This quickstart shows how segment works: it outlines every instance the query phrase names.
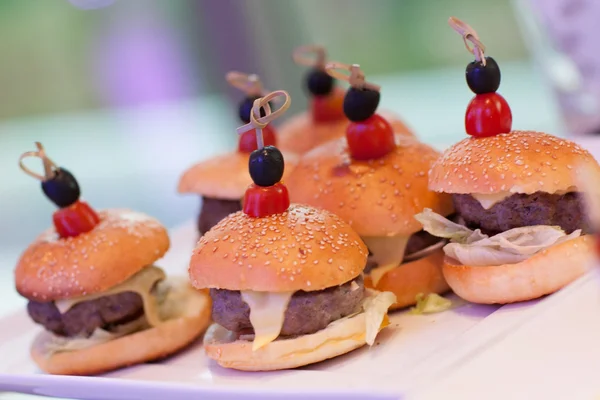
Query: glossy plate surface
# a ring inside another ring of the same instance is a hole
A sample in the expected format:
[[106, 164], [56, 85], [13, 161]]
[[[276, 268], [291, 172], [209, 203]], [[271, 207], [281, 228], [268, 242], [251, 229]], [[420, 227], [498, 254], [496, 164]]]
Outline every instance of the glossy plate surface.
[[[572, 364], [579, 367], [572, 371], [589, 373], [577, 377], [584, 378], [592, 372], [583, 367], [582, 360], [600, 360], [600, 346], [585, 351], [600, 334], [600, 281], [594, 271], [556, 294], [537, 301], [501, 307], [466, 304], [453, 296], [455, 308], [444, 313], [422, 316], [401, 312], [392, 314], [392, 325], [382, 332], [373, 348], [363, 348], [344, 356], [297, 370], [265, 373], [246, 373], [223, 369], [205, 357], [199, 342], [183, 353], [164, 361], [136, 366], [107, 374], [101, 377], [68, 377], [43, 375], [28, 358], [29, 345], [39, 329], [28, 318], [25, 312], [17, 312], [0, 319], [0, 325], [12, 328], [0, 330], [0, 389], [61, 397], [98, 399], [164, 398], [174, 396], [184, 399], [205, 395], [211, 398], [236, 399], [243, 393], [245, 399], [261, 399], [271, 397], [344, 399], [349, 398], [387, 398], [431, 396], [435, 399], [437, 389], [460, 393], [467, 389], [476, 394], [503, 375], [521, 377], [532, 371], [540, 371], [532, 376], [542, 378], [544, 369], [553, 368], [560, 372]], [[195, 243], [195, 227], [190, 223], [172, 231], [173, 250], [158, 264], [171, 273], [185, 274], [189, 255]], [[492, 379], [488, 381], [477, 378], [478, 386], [469, 385], [471, 374]], [[572, 356], [568, 364], [553, 357]], [[465, 378], [465, 385], [457, 385]]]

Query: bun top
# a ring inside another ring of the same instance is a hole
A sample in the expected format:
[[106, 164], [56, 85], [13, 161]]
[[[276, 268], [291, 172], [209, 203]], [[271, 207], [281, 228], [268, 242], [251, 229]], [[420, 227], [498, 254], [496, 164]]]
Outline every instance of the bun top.
[[492, 194], [508, 192], [529, 194], [539, 191], [551, 193], [574, 191], [579, 190], [574, 173], [582, 168], [589, 169], [597, 176], [600, 171], [599, 165], [590, 153], [573, 142], [544, 133], [531, 131], [512, 131], [512, 132], [484, 138], [467, 138], [447, 149], [432, 167], [429, 173], [429, 189], [439, 192], [466, 194]]
[[189, 266], [189, 274], [193, 286], [199, 289], [212, 288], [277, 292], [302, 290], [315, 291], [342, 284], [356, 278], [365, 268], [368, 251], [358, 235], [338, 217], [326, 211], [300, 205], [292, 204], [286, 212], [262, 218], [252, 218], [241, 211], [230, 215], [201, 237], [192, 255]]
[[37, 238], [22, 254], [15, 269], [15, 280], [17, 291], [27, 299], [45, 302], [82, 296], [102, 292], [122, 282], [163, 256], [169, 248], [169, 239], [166, 229], [156, 220], [144, 214], [127, 210], [114, 209], [99, 212], [100, 222], [92, 231], [68, 238], [60, 238], [53, 227]]
[[[245, 153], [237, 151], [220, 155], [194, 165], [185, 172], [180, 179], [178, 186], [178, 193], [190, 193], [212, 198], [231, 200], [238, 200], [244, 197], [245, 191], [252, 182], [249, 172], [249, 161], [250, 153]], [[297, 156], [288, 153], [284, 154], [285, 164], [283, 180], [292, 171], [297, 161]]]
[[409, 235], [422, 229], [421, 225], [413, 216], [427, 208], [431, 208], [434, 212], [444, 215], [450, 214], [453, 210], [450, 198], [428, 190], [427, 171], [440, 154], [433, 148], [414, 139], [400, 135], [396, 135], [397, 146], [395, 150], [379, 159], [367, 161], [359, 161], [351, 159], [345, 137], [329, 142], [305, 154], [286, 182], [292, 202], [307, 204], [328, 210], [336, 214], [349, 223], [356, 232], [362, 236]]

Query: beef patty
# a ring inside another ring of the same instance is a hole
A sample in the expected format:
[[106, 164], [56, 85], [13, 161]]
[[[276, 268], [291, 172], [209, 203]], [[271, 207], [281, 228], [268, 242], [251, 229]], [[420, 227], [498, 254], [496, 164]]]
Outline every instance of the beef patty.
[[203, 235], [219, 222], [230, 214], [242, 210], [241, 201], [239, 200], [230, 200], [206, 197], [202, 197], [202, 203], [200, 213], [197, 222], [200, 235]]
[[[355, 312], [360, 305], [364, 297], [364, 286], [362, 277], [358, 277], [353, 281], [337, 286], [314, 292], [296, 291], [288, 304], [282, 329], [280, 335], [287, 336], [310, 334], [325, 328], [332, 322]], [[240, 292], [222, 289], [209, 289], [212, 300], [212, 317], [215, 322], [231, 331], [238, 332], [246, 331], [253, 332], [249, 317], [250, 310], [248, 305], [242, 300]], [[351, 282], [355, 282], [358, 287], [354, 286]]]
[[584, 233], [589, 233], [590, 227], [582, 202], [582, 194], [575, 192], [568, 193], [561, 195], [542, 192], [536, 192], [530, 195], [524, 194], [514, 194], [495, 204], [488, 210], [484, 209], [478, 201], [469, 194], [453, 194], [453, 201], [456, 210], [465, 221], [465, 225], [473, 229], [479, 228], [486, 234], [492, 235], [518, 227], [540, 225], [560, 226], [565, 232], [570, 233], [578, 229], [582, 229]]
[[73, 306], [66, 313], [61, 314], [54, 302], [45, 302], [29, 301], [27, 308], [29, 314], [33, 321], [42, 325], [49, 331], [61, 336], [80, 336], [89, 337], [96, 328], [109, 329], [113, 326], [130, 322], [142, 316], [144, 312], [142, 299], [136, 292], [124, 292], [78, 303]]

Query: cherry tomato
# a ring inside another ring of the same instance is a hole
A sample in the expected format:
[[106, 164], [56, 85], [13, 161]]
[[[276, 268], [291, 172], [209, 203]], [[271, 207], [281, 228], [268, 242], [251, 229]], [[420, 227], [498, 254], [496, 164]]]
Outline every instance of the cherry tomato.
[[345, 93], [341, 88], [337, 88], [330, 93], [331, 94], [320, 96], [314, 96], [311, 100], [311, 107], [313, 119], [316, 122], [328, 122], [340, 120], [346, 118], [343, 111], [343, 105]]
[[466, 132], [470, 135], [477, 137], [485, 137], [492, 136], [503, 133], [507, 133], [511, 131], [512, 123], [512, 114], [509, 106], [505, 99], [497, 93], [477, 94], [469, 103], [465, 117], [465, 122]]
[[375, 159], [383, 156], [394, 150], [396, 145], [393, 129], [389, 122], [377, 114], [361, 122], [351, 122], [347, 129], [346, 136], [350, 152], [353, 158], [359, 160], [364, 160]]
[[69, 206], [58, 210], [53, 215], [53, 220], [55, 228], [61, 238], [73, 237], [90, 231], [100, 222], [100, 218], [92, 208], [87, 203], [80, 201], [78, 201]]
[[[250, 153], [253, 151], [258, 149], [256, 138], [256, 130], [252, 129], [242, 134], [239, 139], [238, 146], [238, 151], [243, 152]], [[269, 145], [274, 146], [276, 145], [276, 137], [274, 129], [268, 124], [263, 130], [262, 128], [264, 145], [269, 147]]]
[[258, 218], [285, 212], [289, 207], [290, 203], [289, 194], [286, 186], [281, 183], [278, 183], [272, 186], [263, 187], [253, 184], [250, 185], [246, 191], [243, 202], [243, 211], [251, 217]]

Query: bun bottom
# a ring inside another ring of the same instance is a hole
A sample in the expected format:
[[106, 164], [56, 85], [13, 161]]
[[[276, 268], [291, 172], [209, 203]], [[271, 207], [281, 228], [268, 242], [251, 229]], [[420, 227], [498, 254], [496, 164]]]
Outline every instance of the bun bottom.
[[205, 331], [210, 322], [210, 298], [207, 292], [194, 291], [192, 296], [199, 296], [198, 301], [190, 302], [196, 304], [202, 302], [203, 306], [184, 316], [168, 320], [161, 325], [120, 337], [116, 339], [84, 349], [71, 351], [59, 352], [48, 356], [45, 345], [51, 340], [52, 335], [46, 331], [40, 333], [35, 339], [31, 348], [31, 356], [40, 369], [49, 374], [66, 375], [93, 375], [137, 364], [162, 358], [173, 354], [189, 345]]
[[416, 297], [420, 292], [426, 295], [431, 293], [442, 294], [450, 290], [449, 286], [444, 278], [442, 271], [442, 265], [444, 261], [444, 253], [442, 249], [439, 249], [434, 252], [420, 259], [410, 262], [404, 263], [384, 274], [375, 287], [370, 276], [365, 276], [365, 286], [380, 291], [389, 291], [396, 295], [396, 303], [391, 306], [390, 310], [399, 309], [416, 304]]
[[446, 257], [444, 261], [443, 272], [448, 284], [457, 295], [466, 300], [474, 303], [489, 304], [503, 304], [531, 300], [555, 292], [580, 277], [593, 267], [595, 258], [594, 237], [590, 235], [584, 235], [551, 247], [520, 263], [495, 266], [476, 266], [460, 265], [456, 260]]
[[[299, 336], [294, 338], [276, 340], [255, 351], [252, 350], [252, 341], [237, 339], [237, 334], [217, 324], [211, 325], [204, 337], [204, 348], [207, 356], [213, 359], [222, 367], [246, 371], [269, 371], [295, 368], [323, 361], [352, 351], [366, 345], [366, 312], [362, 312], [352, 318], [347, 317], [332, 323], [324, 329], [312, 334]], [[387, 314], [383, 314], [383, 322], [377, 331], [379, 331], [388, 325]]]

